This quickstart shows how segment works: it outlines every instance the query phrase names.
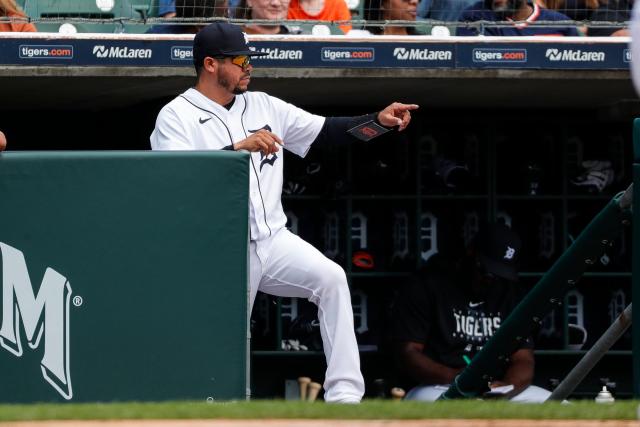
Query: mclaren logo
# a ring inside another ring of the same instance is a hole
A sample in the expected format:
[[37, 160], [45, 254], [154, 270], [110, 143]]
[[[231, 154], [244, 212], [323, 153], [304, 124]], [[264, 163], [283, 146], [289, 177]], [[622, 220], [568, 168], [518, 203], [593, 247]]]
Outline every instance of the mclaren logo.
[[418, 60], [425, 61], [447, 61], [452, 59], [452, 51], [444, 50], [431, 50], [427, 48], [421, 49], [407, 49], [403, 47], [394, 48], [393, 55], [397, 60], [406, 61], [414, 61]]
[[272, 60], [303, 60], [303, 50], [290, 49], [270, 48], [261, 48], [260, 52], [266, 54], [261, 56], [255, 58], [259, 60], [265, 59]]
[[553, 61], [557, 61], [561, 60], [562, 55], [558, 49], [547, 49], [545, 56], [550, 60]]
[[560, 61], [573, 62], [605, 62], [605, 52], [601, 51], [584, 51], [579, 49], [575, 50], [571, 49], [562, 49], [550, 48], [546, 50], [545, 56], [549, 61], [556, 62]]
[[103, 45], [95, 45], [92, 52], [97, 58], [106, 58], [129, 59], [150, 59], [152, 56], [152, 49], [135, 49], [127, 47], [119, 47], [115, 46], [107, 47]]
[[36, 349], [44, 335], [44, 353], [41, 363], [42, 376], [65, 399], [70, 400], [73, 396], [70, 373], [69, 342], [69, 306], [72, 289], [67, 279], [51, 268], [47, 268], [36, 296], [34, 293], [23, 253], [15, 248], [0, 242], [0, 248], [2, 276], [2, 322], [0, 328], [0, 346], [18, 358], [24, 353], [21, 338], [21, 323], [30, 349]]

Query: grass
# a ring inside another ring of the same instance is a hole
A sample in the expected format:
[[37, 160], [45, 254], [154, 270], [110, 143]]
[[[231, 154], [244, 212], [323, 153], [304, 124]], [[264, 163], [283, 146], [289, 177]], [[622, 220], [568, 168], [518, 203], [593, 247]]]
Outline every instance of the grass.
[[71, 419], [81, 420], [128, 419], [209, 419], [213, 418], [238, 419], [394, 419], [566, 419], [636, 420], [639, 401], [618, 401], [612, 405], [595, 404], [591, 401], [578, 401], [568, 405], [549, 403], [533, 405], [494, 401], [452, 401], [431, 403], [407, 402], [398, 402], [382, 400], [368, 400], [359, 405], [331, 405], [320, 402], [312, 403], [272, 400], [206, 403], [202, 402], [122, 403], [18, 404], [0, 404], [0, 421], [52, 420]]

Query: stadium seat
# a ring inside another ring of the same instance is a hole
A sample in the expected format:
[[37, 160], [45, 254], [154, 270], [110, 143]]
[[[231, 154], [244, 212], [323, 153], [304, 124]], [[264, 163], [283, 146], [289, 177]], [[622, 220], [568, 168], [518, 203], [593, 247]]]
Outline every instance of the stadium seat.
[[[154, 11], [154, 5], [157, 12], [157, 0], [97, 0], [93, 1], [79, 0], [18, 0], [17, 2], [29, 17], [35, 20], [39, 31], [48, 32], [82, 32], [113, 33], [128, 32], [137, 33], [146, 31], [148, 26], [139, 24], [140, 20], [145, 21]], [[96, 20], [97, 22], [85, 21], [87, 20]], [[40, 18], [46, 20], [39, 22]]]

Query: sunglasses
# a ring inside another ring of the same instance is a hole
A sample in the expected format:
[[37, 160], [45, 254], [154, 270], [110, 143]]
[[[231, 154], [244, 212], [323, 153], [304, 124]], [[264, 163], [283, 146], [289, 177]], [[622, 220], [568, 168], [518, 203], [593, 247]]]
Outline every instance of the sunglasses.
[[243, 72], [244, 71], [246, 70], [250, 63], [250, 56], [244, 55], [238, 55], [240, 56], [235, 56], [231, 58], [231, 62], [236, 65], [242, 68]]

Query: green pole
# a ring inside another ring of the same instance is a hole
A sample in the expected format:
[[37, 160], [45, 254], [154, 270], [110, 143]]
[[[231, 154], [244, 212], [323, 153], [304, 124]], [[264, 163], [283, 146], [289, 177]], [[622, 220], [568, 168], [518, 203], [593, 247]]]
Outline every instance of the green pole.
[[611, 245], [613, 239], [619, 235], [623, 224], [630, 224], [631, 216], [630, 198], [632, 193], [632, 185], [628, 190], [615, 196], [605, 207], [588, 225], [573, 243], [516, 307], [503, 323], [494, 336], [484, 345], [482, 350], [473, 358], [471, 362], [455, 379], [453, 383], [440, 399], [452, 399], [466, 397], [477, 397], [487, 390], [487, 383], [496, 378], [501, 361], [507, 359], [517, 347], [520, 341], [525, 339], [530, 335], [533, 325], [541, 322], [544, 316], [556, 306], [562, 304], [563, 297], [567, 289], [575, 285], [585, 270], [601, 256], [605, 248]]

